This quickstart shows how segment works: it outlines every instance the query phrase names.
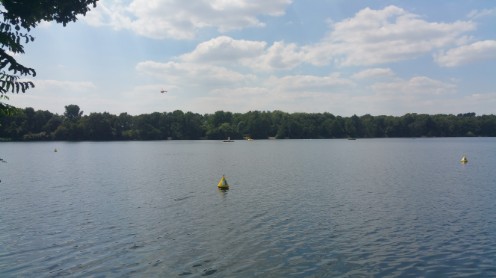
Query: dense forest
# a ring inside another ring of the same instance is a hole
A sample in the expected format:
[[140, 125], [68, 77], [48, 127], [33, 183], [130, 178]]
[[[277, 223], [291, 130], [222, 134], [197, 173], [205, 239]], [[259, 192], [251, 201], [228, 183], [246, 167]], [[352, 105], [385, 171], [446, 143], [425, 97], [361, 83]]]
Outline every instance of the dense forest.
[[16, 113], [2, 116], [0, 120], [0, 140], [7, 141], [90, 140], [100, 141], [115, 140], [186, 140], [209, 139], [217, 140], [226, 138], [239, 139], [249, 137], [255, 139], [266, 139], [270, 137], [281, 139], [287, 138], [296, 139], [346, 138], [415, 137], [454, 137], [477, 136], [496, 136], [496, 115], [478, 115], [471, 113], [452, 115], [441, 114], [433, 115], [412, 113], [401, 116], [375, 116], [369, 115], [345, 117], [337, 116], [330, 113], [288, 113], [280, 111], [252, 111], [245, 113], [236, 113], [221, 111], [205, 115], [177, 110], [172, 112], [158, 112], [133, 116], [126, 113], [115, 115], [107, 113], [92, 113], [84, 116], [78, 105], [67, 105], [63, 116], [46, 111], [36, 111], [32, 108], [18, 109]]

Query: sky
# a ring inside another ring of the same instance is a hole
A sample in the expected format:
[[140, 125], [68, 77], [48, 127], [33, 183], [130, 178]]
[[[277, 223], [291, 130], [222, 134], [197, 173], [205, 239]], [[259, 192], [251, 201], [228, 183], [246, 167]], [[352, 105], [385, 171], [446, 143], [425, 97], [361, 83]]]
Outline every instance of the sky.
[[450, 114], [473, 112], [480, 114], [496, 114], [496, 1], [474, 0], [433, 1], [429, 0], [215, 0], [100, 0], [95, 8], [66, 27], [52, 22], [43, 22], [32, 31], [35, 41], [25, 45], [25, 54], [16, 57], [22, 64], [34, 68], [38, 74], [32, 80], [36, 87], [23, 94], [10, 95], [9, 104], [22, 108], [27, 107], [63, 114], [66, 105], [77, 104], [86, 115], [94, 112], [107, 112], [117, 115], [124, 112], [133, 115], [180, 110], [203, 114], [221, 110], [242, 113], [254, 110], [317, 113], [328, 112], [339, 116], [364, 115], [403, 115], [407, 113]]

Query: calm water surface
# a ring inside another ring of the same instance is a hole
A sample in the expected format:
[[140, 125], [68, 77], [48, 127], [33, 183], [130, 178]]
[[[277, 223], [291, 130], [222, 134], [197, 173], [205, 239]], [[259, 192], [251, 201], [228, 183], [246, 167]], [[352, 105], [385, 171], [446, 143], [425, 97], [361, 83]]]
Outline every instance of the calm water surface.
[[[0, 164], [0, 277], [49, 277], [60, 276], [83, 277], [201, 277], [387, 277], [496, 277], [496, 138], [457, 138], [451, 139], [277, 140], [239, 141], [232, 143], [201, 141], [42, 143], [0, 143], [0, 157], [9, 162]], [[224, 193], [215, 187], [223, 173], [232, 187]], [[470, 163], [463, 165], [458, 162], [465, 153]]]

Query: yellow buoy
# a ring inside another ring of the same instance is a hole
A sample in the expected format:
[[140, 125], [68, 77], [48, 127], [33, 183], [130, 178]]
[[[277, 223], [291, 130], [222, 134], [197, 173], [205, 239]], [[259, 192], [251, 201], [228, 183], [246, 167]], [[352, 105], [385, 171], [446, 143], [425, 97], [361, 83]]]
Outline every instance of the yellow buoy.
[[218, 188], [223, 189], [229, 189], [229, 186], [226, 179], [225, 180], [225, 176], [223, 175], [218, 184]]
[[468, 163], [468, 160], [466, 156], [463, 156], [460, 161], [462, 163]]

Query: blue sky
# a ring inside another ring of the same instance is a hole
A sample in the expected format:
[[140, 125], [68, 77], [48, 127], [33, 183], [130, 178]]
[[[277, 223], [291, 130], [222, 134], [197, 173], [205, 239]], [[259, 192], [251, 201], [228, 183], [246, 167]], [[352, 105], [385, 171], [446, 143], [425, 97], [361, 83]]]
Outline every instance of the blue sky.
[[[472, 112], [479, 114], [494, 114], [496, 105], [496, 2], [479, 0], [428, 1], [272, 0], [127, 0], [100, 0], [96, 8], [78, 21], [65, 27], [51, 23], [42, 23], [34, 31], [35, 41], [25, 46], [26, 54], [16, 57], [26, 65], [36, 69], [35, 88], [24, 94], [10, 95], [9, 104], [19, 107], [30, 107], [62, 114], [65, 105], [76, 104], [87, 114], [94, 112], [127, 113], [135, 115], [180, 110], [201, 113], [212, 113], [219, 110], [244, 113], [253, 110], [281, 110], [287, 112], [329, 112], [340, 116], [363, 115], [402, 115], [406, 113], [453, 114]], [[159, 93], [162, 88], [169, 91], [165, 94]]]

